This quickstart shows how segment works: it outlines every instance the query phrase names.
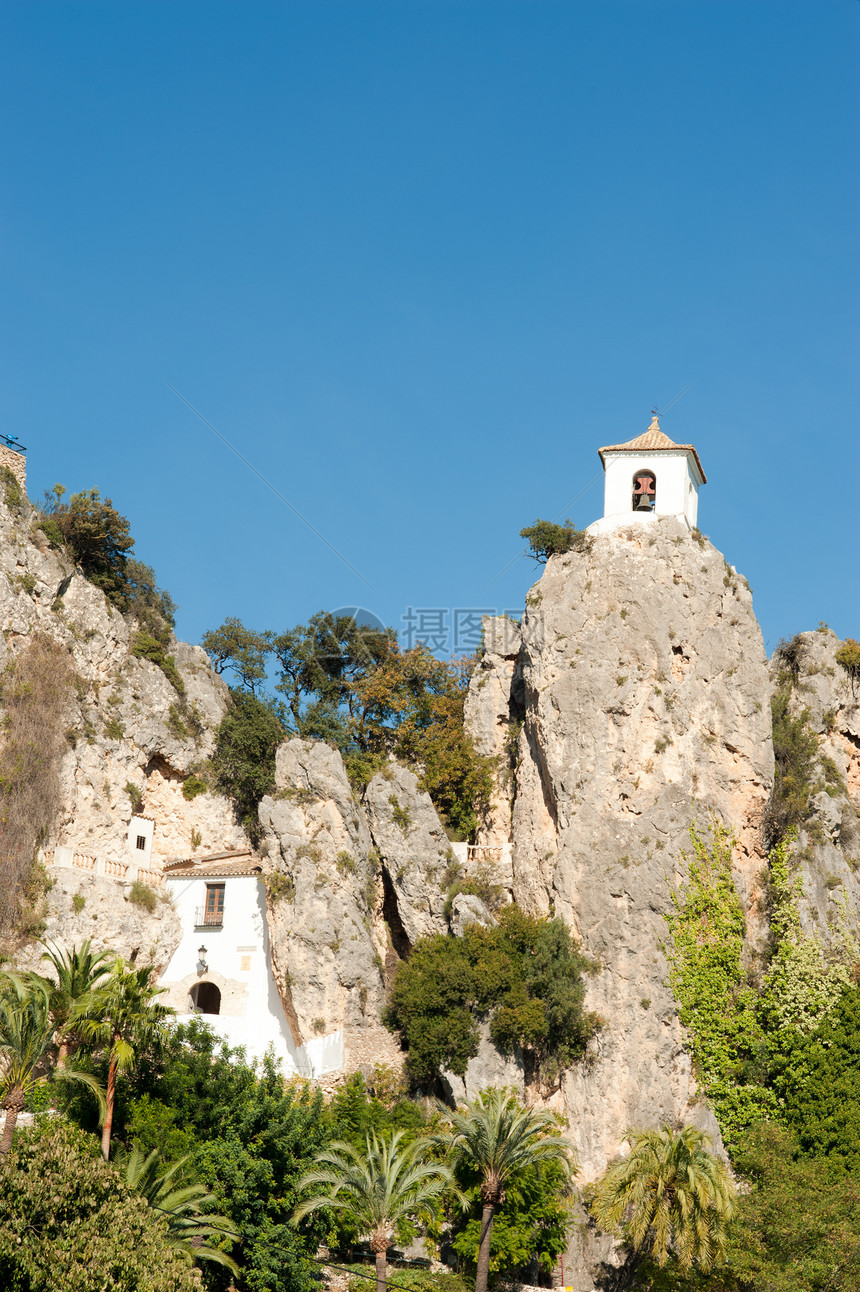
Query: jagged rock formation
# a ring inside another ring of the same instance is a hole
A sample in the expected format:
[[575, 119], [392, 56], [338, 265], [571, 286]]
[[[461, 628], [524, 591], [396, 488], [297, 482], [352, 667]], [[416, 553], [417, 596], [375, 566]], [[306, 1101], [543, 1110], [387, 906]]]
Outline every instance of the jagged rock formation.
[[278, 749], [275, 791], [260, 804], [272, 950], [279, 987], [298, 1044], [317, 1033], [344, 1029], [347, 1069], [383, 1062], [401, 1063], [396, 1043], [380, 1022], [387, 982], [395, 966], [416, 938], [445, 927], [439, 877], [446, 865], [447, 838], [427, 795], [418, 790], [415, 776], [396, 765], [378, 774], [369, 785], [364, 806], [353, 795], [339, 752], [320, 743], [293, 738]]
[[813, 759], [810, 776], [811, 814], [799, 829], [798, 845], [802, 861], [803, 889], [800, 911], [806, 930], [820, 935], [826, 943], [846, 931], [860, 928], [860, 705], [857, 694], [860, 689], [835, 659], [841, 641], [827, 628], [801, 634], [774, 653], [770, 668], [773, 686], [789, 690], [789, 712], [795, 719], [805, 715], [806, 726], [818, 737], [818, 750]]
[[[736, 879], [754, 924], [762, 858], [762, 822], [773, 776], [766, 658], [748, 587], [712, 546], [673, 520], [598, 536], [589, 552], [553, 557], [527, 599], [520, 652], [514, 661], [509, 624], [486, 622], [487, 657], [473, 678], [469, 709], [472, 728], [485, 747], [509, 744], [510, 722], [523, 721], [510, 788], [515, 900], [528, 909], [562, 915], [600, 967], [589, 985], [587, 1003], [604, 1021], [590, 1059], [565, 1075], [555, 1101], [567, 1114], [585, 1182], [596, 1177], [619, 1148], [625, 1126], [678, 1119], [713, 1120], [698, 1102], [661, 950], [672, 884], [683, 874], [688, 827], [714, 813], [738, 831]], [[510, 679], [510, 702], [505, 706], [504, 685]], [[495, 647], [502, 632], [505, 650]]]
[[[790, 675], [790, 708], [818, 737], [810, 809], [800, 835], [806, 926], [831, 938], [845, 922], [856, 931], [860, 906], [860, 708], [849, 675], [834, 660], [839, 641], [827, 630], [799, 635], [788, 666], [783, 652], [768, 667], [747, 584], [703, 537], [670, 519], [596, 535], [590, 550], [554, 557], [529, 595], [521, 627], [506, 618], [485, 620], [484, 655], [471, 680], [465, 719], [480, 753], [498, 756], [499, 778], [480, 844], [506, 847], [500, 882], [526, 910], [563, 916], [598, 965], [585, 1000], [604, 1023], [587, 1059], [564, 1074], [556, 1091], [526, 1086], [517, 1058], [503, 1060], [486, 1036], [462, 1083], [450, 1080], [453, 1094], [471, 1096], [486, 1084], [509, 1084], [566, 1115], [585, 1184], [599, 1175], [618, 1150], [626, 1126], [693, 1119], [717, 1134], [713, 1119], [699, 1098], [670, 991], [662, 946], [673, 885], [684, 875], [689, 826], [715, 815], [736, 830], [735, 878], [747, 915], [752, 950], [767, 932], [762, 877], [773, 774], [770, 693]], [[401, 1060], [394, 1038], [380, 1024], [387, 986], [400, 959], [421, 936], [493, 918], [477, 897], [460, 893], [445, 916], [453, 858], [442, 823], [414, 773], [391, 763], [358, 795], [350, 786], [339, 753], [320, 743], [294, 739], [278, 749], [275, 788], [259, 807], [270, 938], [278, 985], [296, 1044], [343, 1029], [346, 1070]], [[176, 642], [171, 648], [186, 691], [180, 695], [160, 668], [133, 653], [136, 626], [49, 546], [29, 505], [5, 498], [0, 487], [0, 670], [40, 632], [67, 652], [76, 679], [59, 718], [70, 739], [60, 772], [62, 809], [48, 843], [95, 856], [125, 860], [132, 810], [154, 818], [156, 862], [249, 847], [228, 799], [210, 791], [186, 799], [182, 787], [192, 772], [202, 776], [230, 697], [200, 648]], [[166, 963], [179, 940], [179, 922], [169, 903], [160, 900], [152, 913], [131, 902], [127, 884], [58, 868], [45, 908], [45, 937], [67, 945], [89, 937], [137, 962]], [[579, 1233], [565, 1266], [578, 1289], [589, 1288], [588, 1266], [609, 1251]], [[35, 966], [39, 949], [31, 945], [18, 961]]]
[[299, 1044], [316, 1033], [378, 1021], [384, 998], [382, 967], [386, 948], [375, 917], [382, 904], [382, 887], [364, 814], [354, 799], [339, 753], [321, 743], [294, 739], [281, 746], [277, 754], [275, 791], [260, 803], [271, 940], [277, 981]]
[[[406, 954], [416, 939], [445, 929], [445, 887], [443, 880], [453, 858], [447, 836], [428, 794], [419, 790], [416, 776], [404, 768], [392, 764], [371, 780], [366, 792], [364, 804], [373, 841], [381, 859], [388, 925], [399, 955]], [[397, 946], [402, 931], [407, 941]]]

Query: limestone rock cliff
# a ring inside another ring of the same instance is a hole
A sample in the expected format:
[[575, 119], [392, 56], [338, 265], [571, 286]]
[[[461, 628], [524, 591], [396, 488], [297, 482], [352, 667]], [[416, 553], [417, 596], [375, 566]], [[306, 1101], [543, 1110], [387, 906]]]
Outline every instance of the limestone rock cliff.
[[795, 720], [802, 719], [817, 739], [818, 748], [810, 763], [810, 817], [799, 827], [798, 847], [803, 879], [801, 917], [808, 931], [818, 934], [827, 944], [844, 931], [860, 928], [860, 701], [860, 686], [835, 659], [841, 641], [824, 625], [819, 630], [801, 633], [774, 653], [770, 668], [773, 687], [788, 694], [788, 711]]
[[[60, 771], [60, 811], [45, 850], [61, 844], [88, 858], [119, 862], [129, 861], [128, 831], [133, 811], [155, 821], [151, 863], [156, 871], [169, 859], [246, 846], [248, 842], [226, 797], [208, 791], [187, 800], [181, 789], [190, 772], [204, 764], [214, 747], [216, 729], [230, 701], [225, 683], [213, 673], [203, 649], [175, 641], [171, 647], [185, 690], [181, 696], [158, 666], [134, 654], [135, 620], [123, 616], [60, 552], [51, 548], [27, 500], [12, 502], [0, 493], [0, 669], [7, 668], [39, 633], [60, 647], [71, 663], [73, 683], [56, 718], [67, 734], [68, 747]], [[129, 905], [115, 884], [98, 882], [86, 891], [86, 905], [78, 914], [70, 904], [77, 888], [66, 873], [48, 896], [45, 935], [71, 942], [99, 934], [93, 915], [100, 909], [116, 950], [126, 952], [158, 945], [158, 958], [168, 958], [178, 940], [178, 922], [159, 907], [155, 917]]]
[[619, 1149], [625, 1126], [691, 1118], [716, 1126], [699, 1103], [671, 993], [662, 946], [672, 885], [683, 873], [689, 826], [714, 814], [737, 830], [736, 879], [756, 932], [758, 884], [763, 858], [762, 822], [773, 778], [767, 662], [748, 586], [708, 542], [671, 519], [651, 526], [622, 529], [596, 538], [589, 552], [553, 557], [527, 598], [520, 652], [496, 648], [500, 633], [511, 643], [510, 626], [486, 621], [487, 656], [472, 680], [469, 717], [481, 746], [501, 749], [517, 733], [516, 760], [509, 780], [515, 899], [526, 909], [563, 916], [600, 968], [588, 987], [588, 1004], [604, 1021], [589, 1060], [566, 1073], [554, 1101], [566, 1112], [585, 1182], [595, 1178]]
[[394, 969], [416, 938], [445, 927], [439, 877], [446, 864], [447, 838], [427, 795], [418, 790], [415, 775], [393, 765], [372, 779], [363, 805], [352, 792], [339, 752], [319, 742], [292, 739], [278, 749], [275, 791], [260, 804], [271, 941], [277, 979], [298, 1044], [317, 1034], [344, 1029], [347, 1069], [382, 1063], [400, 1065], [401, 1057], [393, 1036], [380, 1025], [386, 986]]

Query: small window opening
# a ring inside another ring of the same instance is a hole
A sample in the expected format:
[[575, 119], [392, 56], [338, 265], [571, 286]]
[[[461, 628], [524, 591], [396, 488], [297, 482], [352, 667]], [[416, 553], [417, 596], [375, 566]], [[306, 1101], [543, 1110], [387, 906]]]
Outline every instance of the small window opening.
[[136, 835], [136, 846], [137, 850], [145, 850], [146, 846], [146, 837], [141, 835]]
[[212, 982], [200, 982], [193, 987], [190, 994], [193, 1012], [214, 1015], [220, 1014], [221, 995], [220, 989]]
[[656, 477], [653, 471], [639, 470], [634, 473], [633, 480], [632, 507], [634, 511], [649, 512], [653, 510], [656, 502]]

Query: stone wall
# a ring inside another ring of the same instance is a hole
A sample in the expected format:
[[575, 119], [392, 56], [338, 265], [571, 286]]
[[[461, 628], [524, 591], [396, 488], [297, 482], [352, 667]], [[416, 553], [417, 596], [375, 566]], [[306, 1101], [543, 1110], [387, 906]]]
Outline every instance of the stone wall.
[[9, 469], [19, 482], [22, 488], [26, 491], [26, 457], [22, 454], [14, 451], [0, 443], [0, 465]]

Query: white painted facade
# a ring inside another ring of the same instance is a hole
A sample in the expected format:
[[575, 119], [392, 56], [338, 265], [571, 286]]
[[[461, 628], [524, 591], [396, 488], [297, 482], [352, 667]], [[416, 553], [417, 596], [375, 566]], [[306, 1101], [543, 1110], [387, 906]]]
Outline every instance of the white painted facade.
[[[647, 432], [626, 444], [609, 446], [600, 450], [605, 472], [603, 517], [588, 527], [589, 533], [601, 533], [632, 524], [651, 524], [663, 517], [674, 517], [693, 529], [697, 526], [698, 490], [706, 481], [693, 445], [677, 445], [661, 432], [655, 415]], [[650, 473], [654, 478], [653, 505], [647, 508], [638, 505], [635, 491], [641, 487], [637, 482]]]
[[[243, 1046], [250, 1061], [260, 1059], [270, 1046], [286, 1075], [317, 1076], [343, 1068], [343, 1030], [295, 1045], [272, 972], [263, 882], [256, 874], [226, 875], [201, 868], [200, 874], [165, 875], [165, 884], [182, 924], [182, 939], [159, 981], [169, 992], [162, 999], [176, 1010], [179, 1023], [196, 1015], [232, 1046]], [[223, 911], [220, 925], [204, 923], [208, 889], [210, 885], [224, 885]], [[208, 1012], [215, 992], [220, 993], [219, 1013]], [[198, 995], [205, 1006], [201, 1011], [195, 1003]]]
[[151, 862], [155, 822], [150, 818], [133, 815], [130, 822], [127, 835], [127, 846], [130, 860], [134, 865], [150, 869]]

